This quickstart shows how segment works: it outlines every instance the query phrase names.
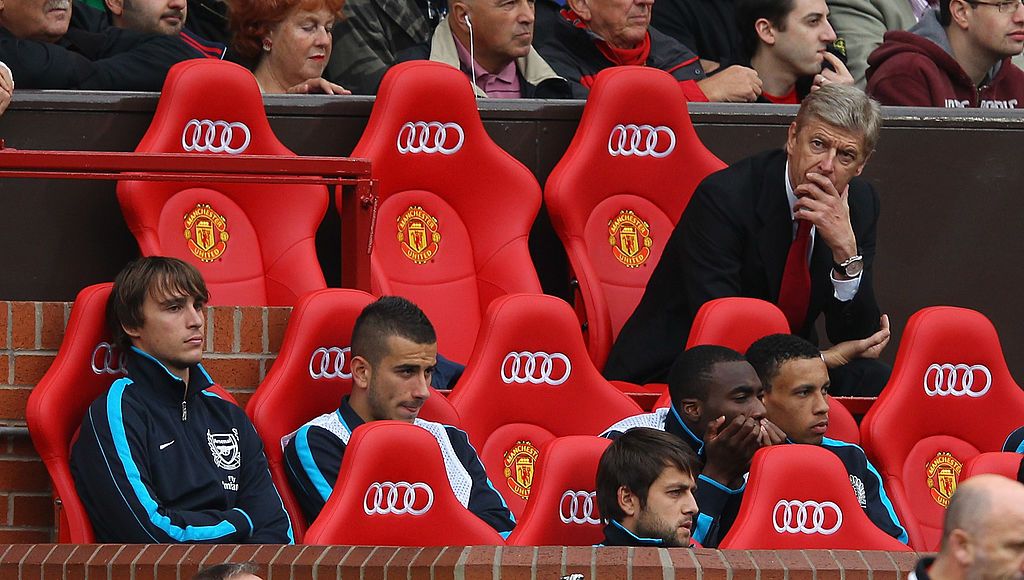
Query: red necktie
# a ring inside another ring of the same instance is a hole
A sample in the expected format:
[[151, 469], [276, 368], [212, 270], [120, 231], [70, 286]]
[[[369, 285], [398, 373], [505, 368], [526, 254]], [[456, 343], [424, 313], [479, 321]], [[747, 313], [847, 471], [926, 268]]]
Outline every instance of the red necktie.
[[796, 333], [802, 328], [807, 312], [810, 295], [810, 278], [808, 260], [811, 223], [805, 220], [800, 220], [795, 238], [792, 243], [787, 257], [778, 299], [778, 305], [785, 315], [790, 324], [791, 332]]

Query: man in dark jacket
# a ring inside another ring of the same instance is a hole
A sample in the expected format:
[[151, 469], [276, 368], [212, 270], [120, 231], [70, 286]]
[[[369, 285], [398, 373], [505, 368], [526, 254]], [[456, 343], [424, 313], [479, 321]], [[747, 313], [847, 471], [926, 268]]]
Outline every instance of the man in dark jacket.
[[909, 106], [1008, 108], [1024, 108], [1024, 72], [1011, 63], [1011, 58], [1024, 51], [1024, 5], [1018, 0], [941, 0], [939, 12], [926, 12], [917, 24], [908, 31], [892, 31], [885, 34], [883, 44], [868, 57], [867, 92], [883, 104]]
[[92, 523], [98, 541], [121, 543], [293, 543], [290, 521], [271, 479], [260, 439], [243, 410], [210, 390], [214, 383], [201, 364], [204, 343], [207, 288], [197, 269], [175, 258], [151, 257], [134, 261], [116, 277], [108, 308], [114, 339], [127, 355], [128, 376], [118, 380], [88, 408], [70, 458], [76, 487]]
[[20, 89], [63, 89], [160, 91], [169, 68], [178, 62], [199, 56], [195, 49], [185, 44], [179, 37], [141, 33], [106, 25], [97, 25], [95, 20], [106, 18], [102, 13], [76, 1], [68, 0], [5, 0], [0, 6], [0, 60], [9, 66]]

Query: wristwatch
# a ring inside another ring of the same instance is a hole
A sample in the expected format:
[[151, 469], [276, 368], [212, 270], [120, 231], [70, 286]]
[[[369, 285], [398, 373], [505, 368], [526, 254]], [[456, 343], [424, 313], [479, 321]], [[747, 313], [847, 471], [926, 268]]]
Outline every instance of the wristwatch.
[[849, 278], [855, 278], [861, 274], [864, 267], [863, 256], [859, 255], [855, 255], [840, 263], [833, 263], [833, 269], [838, 273], [843, 274]]

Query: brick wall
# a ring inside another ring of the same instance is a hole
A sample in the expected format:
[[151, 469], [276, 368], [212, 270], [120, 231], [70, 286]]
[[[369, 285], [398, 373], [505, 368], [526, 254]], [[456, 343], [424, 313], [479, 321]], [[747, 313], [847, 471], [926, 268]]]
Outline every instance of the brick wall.
[[[31, 390], [50, 366], [60, 345], [71, 308], [71, 303], [19, 302], [0, 301], [0, 544], [49, 542], [54, 540], [53, 512], [51, 504], [49, 478], [24, 429], [26, 404]], [[213, 377], [230, 391], [244, 406], [271, 366], [279, 349], [290, 312], [289, 308], [241, 307], [209, 307], [207, 313], [207, 352], [203, 361]]]
[[13, 580], [47, 578], [73, 578], [85, 580], [188, 580], [200, 568], [228, 561], [253, 561], [261, 566], [261, 576], [266, 580], [365, 578], [441, 579], [482, 580], [489, 579], [556, 580], [566, 574], [580, 574], [583, 580], [666, 580], [677, 578], [748, 580], [767, 579], [869, 579], [884, 580], [906, 578], [918, 558], [913, 552], [799, 551], [733, 551], [605, 547], [450, 547], [404, 548], [361, 546], [318, 546], [56, 545], [15, 545], [0, 549], [0, 578]]

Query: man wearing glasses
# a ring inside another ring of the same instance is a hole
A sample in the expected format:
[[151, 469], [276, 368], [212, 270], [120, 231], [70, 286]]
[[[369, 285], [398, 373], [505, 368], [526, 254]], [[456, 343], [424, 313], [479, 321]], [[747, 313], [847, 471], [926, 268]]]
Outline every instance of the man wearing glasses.
[[927, 12], [914, 27], [907, 31], [892, 31], [885, 34], [883, 44], [868, 57], [867, 92], [885, 105], [930, 106], [953, 108], [977, 107], [988, 108], [1024, 108], [1024, 72], [1012, 64], [1010, 58], [1024, 51], [1024, 3], [1020, 0], [939, 0], [939, 12]]

